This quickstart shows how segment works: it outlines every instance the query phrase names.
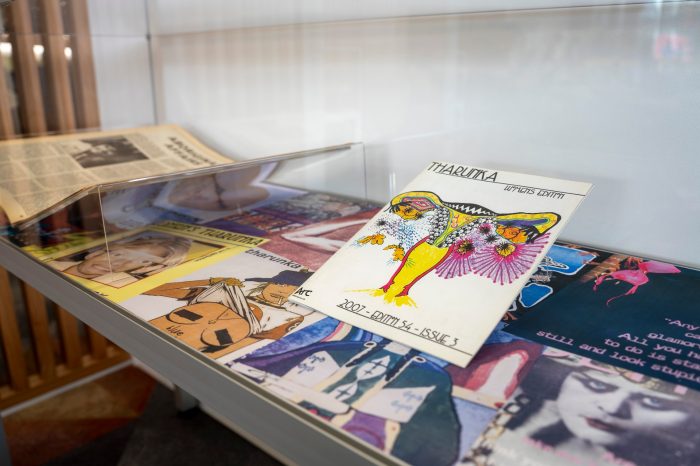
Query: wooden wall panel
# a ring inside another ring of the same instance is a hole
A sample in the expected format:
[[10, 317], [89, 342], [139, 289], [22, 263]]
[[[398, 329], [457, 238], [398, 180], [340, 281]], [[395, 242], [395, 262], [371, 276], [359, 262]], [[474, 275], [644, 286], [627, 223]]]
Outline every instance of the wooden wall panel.
[[62, 16], [60, 0], [43, 0], [41, 14], [43, 30], [44, 60], [51, 113], [48, 120], [51, 124], [48, 129], [52, 131], [69, 132], [75, 130], [76, 126], [68, 61], [65, 51], [66, 47], [66, 41]]
[[0, 139], [8, 139], [14, 136], [15, 132], [12, 110], [11, 97], [11, 90], [6, 78], [6, 72], [2, 58], [0, 55]]
[[94, 358], [100, 359], [105, 357], [107, 348], [107, 342], [106, 338], [96, 331], [90, 327], [86, 326], [87, 330], [91, 353]]
[[92, 43], [89, 26], [87, 0], [71, 0], [67, 6], [67, 13], [70, 29], [74, 34], [71, 38], [72, 60], [75, 71], [75, 110], [77, 125], [81, 128], [97, 128], [100, 124], [97, 89], [92, 48]]
[[62, 351], [65, 359], [65, 363], [68, 369], [76, 369], [80, 367], [82, 363], [82, 348], [79, 329], [79, 321], [71, 314], [63, 308], [57, 307], [57, 318], [61, 340]]
[[16, 87], [18, 95], [20, 115], [23, 128], [21, 132], [33, 134], [41, 134], [46, 132], [47, 128], [40, 76], [37, 62], [34, 52], [34, 47], [36, 40], [33, 30], [28, 0], [17, 0], [5, 8], [9, 14], [9, 20], [12, 30], [10, 41], [12, 45], [13, 61], [16, 77]]
[[39, 374], [43, 380], [52, 380], [56, 375], [56, 361], [53, 348], [53, 338], [50, 331], [45, 298], [36, 290], [26, 283], [23, 286], [25, 306], [28, 315], [33, 339], [34, 349], [37, 359], [39, 370]]
[[[40, 34], [33, 28], [29, 0], [18, 0], [2, 10], [9, 23], [8, 34], [12, 48], [12, 74], [3, 69], [0, 61], [0, 139], [8, 139], [28, 134], [41, 135], [48, 131], [69, 132], [81, 128], [99, 127], [99, 114], [86, 0], [43, 0], [32, 3], [38, 10]], [[67, 310], [50, 303], [27, 283], [19, 284], [5, 269], [0, 268], [0, 344], [4, 353], [8, 384], [0, 387], [0, 410], [129, 359], [129, 355], [91, 328], [79, 321]], [[12, 83], [7, 76], [13, 77], [19, 111], [19, 122], [14, 121], [12, 109]], [[22, 309], [15, 307], [13, 285], [24, 300]], [[34, 45], [44, 46], [40, 64], [35, 55]], [[65, 46], [73, 48], [71, 58], [66, 57]], [[20, 330], [26, 326], [32, 335], [22, 335]], [[68, 27], [73, 33], [68, 37], [63, 33]], [[55, 215], [57, 226], [64, 220]], [[49, 318], [55, 310], [55, 323]]]
[[13, 297], [8, 274], [4, 269], [0, 268], [0, 335], [11, 388], [16, 390], [20, 390], [28, 388], [28, 376], [16, 313], [13, 301]]

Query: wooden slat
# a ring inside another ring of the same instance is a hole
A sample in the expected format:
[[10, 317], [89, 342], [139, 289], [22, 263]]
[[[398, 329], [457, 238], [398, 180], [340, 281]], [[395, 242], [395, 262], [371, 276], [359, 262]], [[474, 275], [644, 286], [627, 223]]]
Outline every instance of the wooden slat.
[[80, 340], [79, 327], [78, 329], [79, 322], [75, 317], [63, 308], [57, 307], [57, 317], [61, 339], [62, 346], [66, 361], [67, 368], [71, 369], [75, 369], [81, 366], [82, 353]]
[[46, 120], [38, 66], [35, 58], [33, 49], [36, 39], [32, 32], [32, 25], [28, 0], [16, 0], [5, 9], [9, 12], [9, 19], [12, 25], [12, 31], [9, 35], [13, 50], [13, 62], [16, 75], [16, 88], [19, 100], [20, 117], [24, 132], [38, 134], [46, 132]]
[[106, 357], [107, 351], [107, 342], [106, 338], [96, 331], [90, 327], [87, 327], [88, 333], [88, 337], [92, 356], [96, 359], [101, 359]]
[[[0, 139], [8, 139], [22, 133], [43, 134], [49, 129], [66, 133], [79, 128], [98, 127], [100, 123], [91, 39], [88, 21], [87, 0], [71, 0], [65, 4], [66, 18], [73, 33], [71, 37], [72, 59], [67, 60], [64, 49], [66, 45], [61, 7], [62, 0], [42, 0], [36, 3], [40, 10], [42, 35], [35, 34], [32, 23], [29, 0], [17, 0], [2, 13], [9, 17], [9, 36], [13, 49], [14, 86], [18, 97], [20, 125], [16, 129], [10, 103], [11, 91], [0, 62]], [[58, 307], [56, 313], [61, 346], [65, 359], [65, 365], [57, 361], [54, 352], [58, 340], [51, 333], [45, 298], [29, 285], [22, 283], [25, 307], [31, 331], [38, 368], [38, 374], [30, 374], [25, 359], [7, 271], [0, 269], [0, 338], [7, 362], [9, 385], [0, 387], [0, 410], [130, 358], [128, 354], [112, 344], [96, 331], [87, 327], [90, 352], [83, 354], [80, 329], [81, 323], [64, 309]], [[46, 75], [46, 89], [42, 90], [40, 67], [34, 55], [34, 45], [43, 45], [43, 62]], [[57, 228], [67, 221], [67, 211], [51, 218]], [[47, 113], [50, 117], [47, 125]]]
[[44, 0], [41, 4], [41, 16], [43, 28], [44, 61], [47, 77], [48, 93], [52, 112], [49, 119], [50, 125], [49, 130], [64, 132], [72, 132], [76, 127], [75, 116], [73, 106], [73, 101], [68, 63], [65, 53], [65, 46], [64, 29], [61, 8], [59, 0]]
[[33, 336], [35, 352], [39, 366], [39, 373], [44, 380], [52, 380], [55, 376], [55, 360], [52, 343], [52, 337], [49, 328], [45, 299], [41, 294], [25, 282], [23, 284], [25, 304]]
[[76, 121], [79, 128], [96, 128], [100, 126], [97, 89], [88, 16], [87, 0], [73, 0], [67, 3], [67, 11], [71, 29], [74, 34], [71, 38], [72, 60], [75, 72], [75, 107]]
[[23, 357], [24, 353], [20, 337], [20, 333], [18, 325], [8, 273], [5, 269], [0, 268], [0, 334], [11, 387], [16, 390], [22, 390], [28, 388], [28, 383], [26, 363]]
[[12, 107], [10, 97], [10, 89], [7, 82], [5, 70], [2, 57], [0, 55], [0, 139], [9, 139], [14, 136], [15, 133], [13, 117], [11, 109]]

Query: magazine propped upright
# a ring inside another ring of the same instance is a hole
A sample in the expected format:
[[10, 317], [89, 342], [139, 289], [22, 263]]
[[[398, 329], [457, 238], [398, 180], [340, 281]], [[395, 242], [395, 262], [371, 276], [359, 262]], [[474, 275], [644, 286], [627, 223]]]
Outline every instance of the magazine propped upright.
[[393, 340], [465, 368], [486, 340], [590, 189], [590, 183], [550, 178], [438, 161], [433, 161], [339, 250], [292, 296], [291, 300], [368, 331]]

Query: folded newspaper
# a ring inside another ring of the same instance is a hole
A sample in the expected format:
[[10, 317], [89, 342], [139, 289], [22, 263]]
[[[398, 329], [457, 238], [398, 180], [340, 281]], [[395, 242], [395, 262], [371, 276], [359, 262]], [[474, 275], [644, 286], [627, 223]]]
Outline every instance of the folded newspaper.
[[133, 179], [163, 175], [199, 168], [230, 163], [233, 161], [209, 149], [184, 130], [173, 125], [166, 125], [123, 130], [83, 133], [7, 141], [0, 143], [0, 207], [5, 213], [10, 223], [16, 226], [29, 223], [62, 207], [80, 198], [99, 185]]
[[451, 163], [433, 162], [294, 293], [290, 300], [310, 307], [342, 321], [433, 355], [463, 367], [468, 363], [505, 313], [590, 188], [591, 184], [465, 166]]

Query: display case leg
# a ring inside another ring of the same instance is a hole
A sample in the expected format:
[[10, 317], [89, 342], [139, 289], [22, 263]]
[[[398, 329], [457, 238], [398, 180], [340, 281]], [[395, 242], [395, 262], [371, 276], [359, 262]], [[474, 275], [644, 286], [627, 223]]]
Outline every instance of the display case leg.
[[184, 390], [180, 387], [176, 385], [174, 388], [174, 400], [176, 408], [180, 413], [185, 412], [195, 408], [199, 405], [199, 401], [189, 393]]
[[0, 464], [5, 465], [11, 466], [11, 458], [8, 444], [7, 439], [4, 428], [4, 421], [0, 416]]

